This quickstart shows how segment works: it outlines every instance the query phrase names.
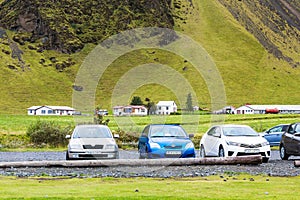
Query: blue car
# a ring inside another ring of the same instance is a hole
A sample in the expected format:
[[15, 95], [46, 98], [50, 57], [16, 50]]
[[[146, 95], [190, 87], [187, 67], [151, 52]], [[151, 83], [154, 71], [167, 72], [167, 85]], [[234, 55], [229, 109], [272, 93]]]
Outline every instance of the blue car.
[[279, 146], [282, 136], [282, 135], [287, 129], [289, 125], [290, 124], [282, 124], [275, 126], [267, 130], [260, 134], [269, 142], [270, 146]]
[[167, 124], [152, 124], [145, 127], [141, 134], [139, 138], [138, 147], [138, 151], [141, 159], [148, 158], [194, 158], [196, 154], [194, 145], [190, 138], [194, 136], [193, 134], [188, 135], [185, 131], [180, 125]]

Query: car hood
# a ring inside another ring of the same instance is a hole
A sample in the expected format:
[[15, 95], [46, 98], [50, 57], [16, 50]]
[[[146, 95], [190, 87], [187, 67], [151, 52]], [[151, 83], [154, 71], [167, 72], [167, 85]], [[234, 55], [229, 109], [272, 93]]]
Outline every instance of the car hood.
[[161, 146], [169, 145], [173, 144], [174, 145], [185, 145], [190, 142], [192, 141], [188, 138], [184, 138], [168, 137], [158, 137], [156, 138], [151, 138], [151, 141], [155, 143], [157, 143]]
[[69, 142], [71, 143], [84, 145], [85, 144], [94, 145], [98, 144], [102, 145], [111, 144], [116, 144], [115, 140], [112, 138], [75, 138], [77, 139], [73, 139]]
[[260, 136], [226, 136], [226, 141], [237, 142], [235, 143], [249, 144], [249, 145], [253, 144], [257, 144], [267, 142], [266, 139]]

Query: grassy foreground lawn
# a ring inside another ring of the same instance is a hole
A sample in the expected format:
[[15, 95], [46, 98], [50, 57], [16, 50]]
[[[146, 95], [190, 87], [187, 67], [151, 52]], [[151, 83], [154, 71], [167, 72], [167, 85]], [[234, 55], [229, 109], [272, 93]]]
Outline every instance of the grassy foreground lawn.
[[[226, 181], [218, 176], [191, 178], [151, 179], [153, 178], [131, 178], [127, 179], [119, 178], [58, 178], [42, 177], [30, 178], [0, 177], [0, 183], [1, 187], [0, 194], [0, 199], [246, 199], [250, 200], [265, 199], [299, 199], [300, 195], [299, 187], [300, 183], [300, 177], [276, 177], [254, 176], [240, 174], [236, 176], [228, 176]], [[254, 181], [249, 180], [253, 177]]]

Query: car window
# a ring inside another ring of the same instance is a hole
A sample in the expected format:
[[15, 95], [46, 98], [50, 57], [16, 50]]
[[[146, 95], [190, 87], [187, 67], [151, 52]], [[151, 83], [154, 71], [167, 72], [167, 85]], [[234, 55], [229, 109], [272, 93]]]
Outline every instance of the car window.
[[208, 135], [213, 136], [215, 135], [215, 132], [217, 127], [214, 127], [210, 129], [207, 133]]
[[287, 131], [287, 130], [289, 126], [290, 125], [283, 125], [282, 130], [283, 131]]
[[300, 133], [300, 124], [297, 124], [295, 128], [295, 133]]
[[269, 132], [270, 133], [276, 132], [280, 132], [283, 131], [282, 128], [283, 130], [283, 126], [276, 126], [278, 127], [271, 128]]
[[141, 136], [147, 137], [149, 132], [150, 126], [147, 126], [147, 128], [146, 126], [142, 132]]
[[186, 138], [187, 136], [186, 132], [179, 126], [162, 125], [160, 126], [152, 126], [150, 132], [150, 137], [182, 137]]
[[221, 131], [220, 127], [217, 127], [215, 130], [215, 131], [213, 136], [218, 137], [222, 136], [221, 135]]
[[74, 138], [111, 138], [112, 136], [108, 128], [104, 127], [78, 127], [74, 130], [73, 137]]
[[223, 127], [223, 134], [226, 136], [258, 136], [258, 133], [253, 130], [252, 128], [248, 127]]
[[289, 127], [288, 131], [287, 132], [291, 134], [294, 134], [295, 132], [295, 130], [296, 124], [291, 124]]

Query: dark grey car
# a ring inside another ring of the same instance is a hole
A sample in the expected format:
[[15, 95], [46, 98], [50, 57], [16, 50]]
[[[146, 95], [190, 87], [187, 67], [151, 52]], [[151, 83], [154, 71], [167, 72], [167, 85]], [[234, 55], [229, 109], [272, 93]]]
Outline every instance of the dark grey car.
[[291, 155], [296, 156], [300, 156], [300, 122], [298, 122], [296, 123], [290, 124], [287, 130], [283, 133], [279, 148], [280, 152], [280, 156], [282, 160], [287, 160]]

